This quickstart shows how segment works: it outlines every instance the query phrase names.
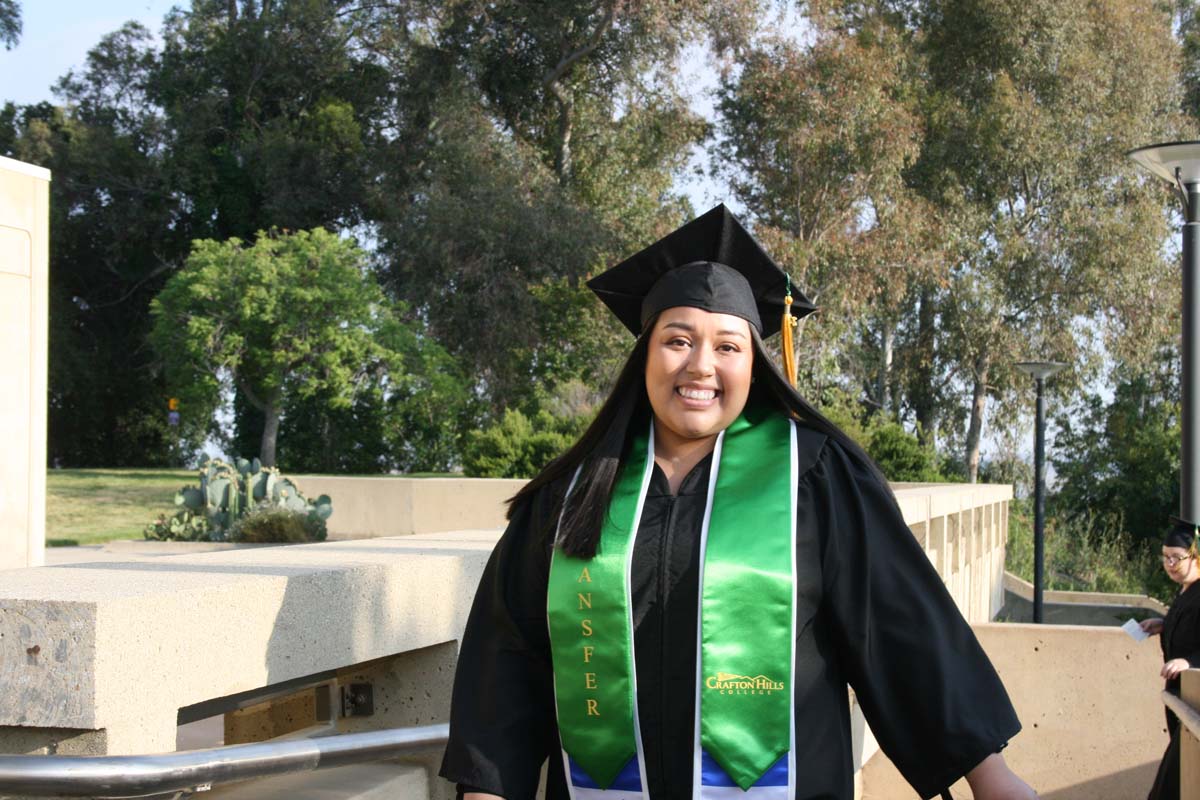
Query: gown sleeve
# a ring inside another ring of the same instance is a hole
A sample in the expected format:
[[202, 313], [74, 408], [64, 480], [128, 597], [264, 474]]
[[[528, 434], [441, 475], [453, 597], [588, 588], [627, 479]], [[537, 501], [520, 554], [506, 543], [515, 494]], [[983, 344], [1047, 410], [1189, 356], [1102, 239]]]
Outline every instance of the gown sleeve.
[[[1186, 605], [1179, 610], [1179, 618], [1172, 631], [1171, 654], [1165, 657], [1164, 661], [1170, 660], [1174, 658], [1184, 658], [1192, 668], [1200, 668], [1200, 597], [1193, 596], [1187, 599]], [[1188, 591], [1197, 591], [1194, 588]]]
[[801, 501], [810, 503], [822, 536], [822, 578], [825, 603], [842, 668], [882, 749], [923, 798], [933, 797], [993, 753], [999, 752], [1021, 727], [998, 675], [904, 520], [892, 493], [877, 473], [833, 440], [827, 440], [823, 453], [801, 481]]
[[486, 565], [470, 612], [459, 653], [452, 698], [449, 737], [440, 772], [441, 776], [459, 785], [459, 791], [483, 791], [512, 800], [535, 797], [541, 765], [557, 746], [550, 653], [545, 610], [549, 557], [546, 535], [547, 491], [518, 508]]

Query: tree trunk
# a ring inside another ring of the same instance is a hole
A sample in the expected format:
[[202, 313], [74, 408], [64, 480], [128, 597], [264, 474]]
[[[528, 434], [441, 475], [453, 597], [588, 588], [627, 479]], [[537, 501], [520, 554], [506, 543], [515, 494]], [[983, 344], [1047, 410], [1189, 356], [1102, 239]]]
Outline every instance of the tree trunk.
[[980, 445], [986, 402], [986, 392], [990, 361], [989, 355], [985, 354], [977, 358], [975, 366], [974, 385], [969, 427], [966, 438], [966, 456], [969, 483], [977, 483], [980, 454]]
[[551, 87], [559, 106], [559, 139], [555, 167], [560, 186], [568, 185], [571, 167], [571, 139], [573, 127], [573, 101], [558, 83]]
[[889, 322], [883, 322], [881, 333], [881, 363], [877, 379], [877, 395], [881, 410], [887, 415], [891, 415], [892, 411], [891, 386], [895, 339], [895, 327]]
[[277, 397], [266, 402], [264, 410], [265, 421], [261, 443], [260, 458], [262, 465], [271, 467], [276, 466], [276, 448], [280, 419], [280, 405]]
[[913, 381], [909, 396], [914, 409], [918, 427], [918, 438], [924, 446], [933, 446], [936, 438], [937, 422], [933, 384], [934, 380], [935, 336], [934, 328], [936, 311], [933, 288], [923, 287], [919, 298], [916, 365], [913, 371]]

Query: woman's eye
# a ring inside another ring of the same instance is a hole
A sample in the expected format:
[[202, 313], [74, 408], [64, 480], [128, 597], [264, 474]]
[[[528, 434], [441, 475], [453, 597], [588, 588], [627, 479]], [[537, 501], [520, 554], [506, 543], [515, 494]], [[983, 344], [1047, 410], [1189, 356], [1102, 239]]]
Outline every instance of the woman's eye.
[[667, 345], [674, 347], [683, 346], [687, 346], [688, 342], [685, 338], [678, 337], [668, 340]]
[[733, 353], [740, 352], [740, 347], [730, 343], [726, 343], [719, 346], [718, 349], [720, 352], [729, 353]]

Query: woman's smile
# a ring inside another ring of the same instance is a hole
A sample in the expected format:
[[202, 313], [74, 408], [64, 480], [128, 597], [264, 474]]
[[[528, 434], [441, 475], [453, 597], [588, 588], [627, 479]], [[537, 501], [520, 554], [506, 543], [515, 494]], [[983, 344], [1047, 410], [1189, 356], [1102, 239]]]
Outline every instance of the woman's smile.
[[707, 408], [714, 402], [719, 394], [719, 390], [714, 388], [709, 388], [689, 386], [680, 386], [676, 388], [676, 392], [682, 399], [685, 405], [698, 408]]

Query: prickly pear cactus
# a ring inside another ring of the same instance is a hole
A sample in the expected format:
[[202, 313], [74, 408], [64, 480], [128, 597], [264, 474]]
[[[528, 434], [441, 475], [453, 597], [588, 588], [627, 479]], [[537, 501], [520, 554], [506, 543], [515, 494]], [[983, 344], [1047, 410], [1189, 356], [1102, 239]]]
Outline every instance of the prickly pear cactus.
[[319, 531], [319, 539], [324, 539], [324, 523], [332, 514], [332, 502], [326, 494], [313, 501], [305, 499], [295, 484], [272, 467], [263, 467], [258, 459], [248, 460], [239, 457], [231, 463], [218, 459], [208, 460], [198, 471], [200, 485], [184, 487], [175, 495], [175, 504], [181, 508], [171, 517], [162, 516], [144, 530], [145, 538], [223, 541], [239, 534], [236, 524], [249, 512], [258, 509], [275, 509], [304, 517], [315, 523], [307, 527]]

